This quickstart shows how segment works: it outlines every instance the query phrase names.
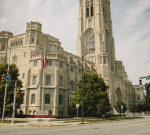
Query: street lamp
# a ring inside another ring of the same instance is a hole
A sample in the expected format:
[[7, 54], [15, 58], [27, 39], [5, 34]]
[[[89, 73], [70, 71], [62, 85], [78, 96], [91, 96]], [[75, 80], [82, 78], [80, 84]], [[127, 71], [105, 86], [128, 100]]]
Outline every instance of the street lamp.
[[81, 92], [82, 96], [81, 94], [82, 98], [82, 124], [84, 124], [84, 120], [83, 111], [84, 111], [83, 106], [83, 96], [84, 86], [84, 82], [83, 69], [84, 69], [83, 66], [83, 59], [85, 55], [86, 55], [91, 51], [96, 50], [94, 48], [90, 48], [83, 56], [82, 54], [82, 94]]

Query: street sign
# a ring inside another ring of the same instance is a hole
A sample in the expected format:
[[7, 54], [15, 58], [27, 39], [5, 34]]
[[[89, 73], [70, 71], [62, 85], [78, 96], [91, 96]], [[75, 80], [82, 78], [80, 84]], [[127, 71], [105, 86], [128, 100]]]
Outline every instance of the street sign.
[[146, 76], [146, 80], [150, 80], [150, 75], [148, 76]]
[[77, 112], [77, 119], [78, 117], [78, 112], [79, 104], [76, 104]]
[[6, 76], [6, 80], [11, 80], [11, 76], [9, 74], [7, 75]]
[[79, 108], [79, 104], [76, 104], [76, 108]]
[[5, 79], [7, 84], [9, 84], [11, 79], [11, 76], [8, 74], [7, 74]]

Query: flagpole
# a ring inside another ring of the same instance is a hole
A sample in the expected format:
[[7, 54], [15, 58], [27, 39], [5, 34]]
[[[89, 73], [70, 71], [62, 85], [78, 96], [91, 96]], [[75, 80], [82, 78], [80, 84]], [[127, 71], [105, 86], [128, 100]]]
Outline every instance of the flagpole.
[[44, 79], [45, 77], [44, 72], [45, 70], [43, 68], [43, 83], [42, 87], [43, 85], [42, 90], [42, 109], [41, 109], [43, 112], [44, 104]]
[[44, 95], [45, 81], [45, 71], [46, 57], [46, 45], [45, 43], [44, 55], [43, 53], [44, 57], [44, 67], [42, 67], [43, 69], [43, 81], [42, 94], [42, 107], [41, 109], [43, 112], [44, 108]]

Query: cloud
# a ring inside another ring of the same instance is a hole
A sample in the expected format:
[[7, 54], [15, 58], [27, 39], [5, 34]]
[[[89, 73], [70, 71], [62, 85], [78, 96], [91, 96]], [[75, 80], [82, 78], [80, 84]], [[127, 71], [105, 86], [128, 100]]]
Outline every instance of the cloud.
[[[136, 2], [133, 0], [132, 3], [128, 0], [126, 0], [126, 4], [125, 5], [125, 1], [120, 1], [119, 4], [115, 5], [115, 9], [113, 9], [113, 6], [111, 7], [113, 12], [112, 14], [113, 18], [114, 35], [116, 43], [116, 52], [117, 58], [123, 60], [125, 66], [129, 77], [133, 82], [133, 83], [138, 83], [138, 78], [141, 76], [149, 75], [150, 73], [149, 69], [150, 65], [150, 59], [149, 54], [150, 48], [149, 44], [150, 40], [150, 34], [149, 36], [150, 31], [148, 28], [150, 25], [150, 1], [148, 0], [136, 0]], [[120, 7], [124, 2], [124, 8]], [[111, 1], [115, 1], [117, 0], [113, 0]], [[117, 11], [121, 10], [121, 12]], [[131, 3], [130, 4], [130, 5], [127, 4]], [[120, 16], [118, 17], [115, 16]]]
[[22, 1], [15, 0], [1, 0], [0, 9], [0, 30], [7, 30], [12, 32], [16, 35], [25, 32], [26, 23], [30, 21], [37, 21], [41, 23], [42, 23], [43, 28], [43, 32], [59, 38], [65, 50], [74, 53], [76, 52], [76, 46], [77, 28], [78, 2], [75, 1], [77, 0], [71, 0], [69, 1], [63, 0], [20, 0]]
[[[59, 38], [61, 42], [64, 49], [69, 52], [76, 53], [76, 47], [78, 16], [78, 1], [76, 0], [17, 0], [0, 0], [0, 31], [5, 30], [11, 31], [16, 35], [25, 32], [26, 23], [29, 21], [37, 21], [41, 23], [43, 27], [42, 30], [43, 32]], [[149, 44], [150, 42], [150, 32], [149, 28], [150, 24], [150, 0], [111, 0], [111, 12], [113, 25], [113, 29], [114, 37], [116, 45], [116, 56], [117, 60], [122, 60], [126, 68], [129, 77], [134, 83], [138, 83], [138, 77], [150, 74], [149, 70], [150, 66], [150, 54], [149, 56], [150, 48]]]

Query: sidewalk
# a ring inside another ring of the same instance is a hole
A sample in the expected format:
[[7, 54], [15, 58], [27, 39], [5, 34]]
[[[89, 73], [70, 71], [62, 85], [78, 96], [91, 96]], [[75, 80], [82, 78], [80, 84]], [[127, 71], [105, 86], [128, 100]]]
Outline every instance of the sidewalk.
[[[20, 119], [17, 118], [14, 120], [18, 122], [13, 124], [9, 123], [0, 123], [0, 127], [1, 125], [6, 126], [6, 125], [9, 126], [18, 126], [33, 127], [46, 127], [61, 126], [75, 125], [79, 125], [82, 124], [81, 119], [82, 118], [76, 119], [78, 118], [66, 119], [59, 119], [43, 118], [28, 118], [24, 119], [26, 118]], [[90, 119], [85, 118], [84, 124], [96, 123], [100, 123], [105, 122], [115, 121], [115, 120], [99, 119], [94, 119], [96, 118]], [[126, 119], [120, 119], [118, 120], [116, 121], [124, 120], [128, 120]], [[19, 124], [19, 120], [20, 121], [25, 121], [21, 123], [21, 122]], [[150, 118], [150, 117], [146, 116], [143, 118], [147, 118], [146, 117]], [[8, 118], [8, 119], [5, 120], [12, 120]]]
[[[44, 118], [46, 119], [40, 118], [37, 119], [14, 119], [17, 121], [27, 121], [25, 122], [20, 123], [18, 122], [13, 124], [9, 123], [0, 123], [0, 127], [1, 125], [6, 126], [6, 125], [9, 126], [23, 126], [38, 127], [46, 127], [61, 126], [73, 125], [77, 125], [81, 124], [81, 120], [78, 120], [77, 122], [73, 122], [69, 121], [71, 122], [67, 121], [58, 119], [60, 120], [52, 119]], [[11, 119], [7, 119], [5, 120], [9, 120]]]

